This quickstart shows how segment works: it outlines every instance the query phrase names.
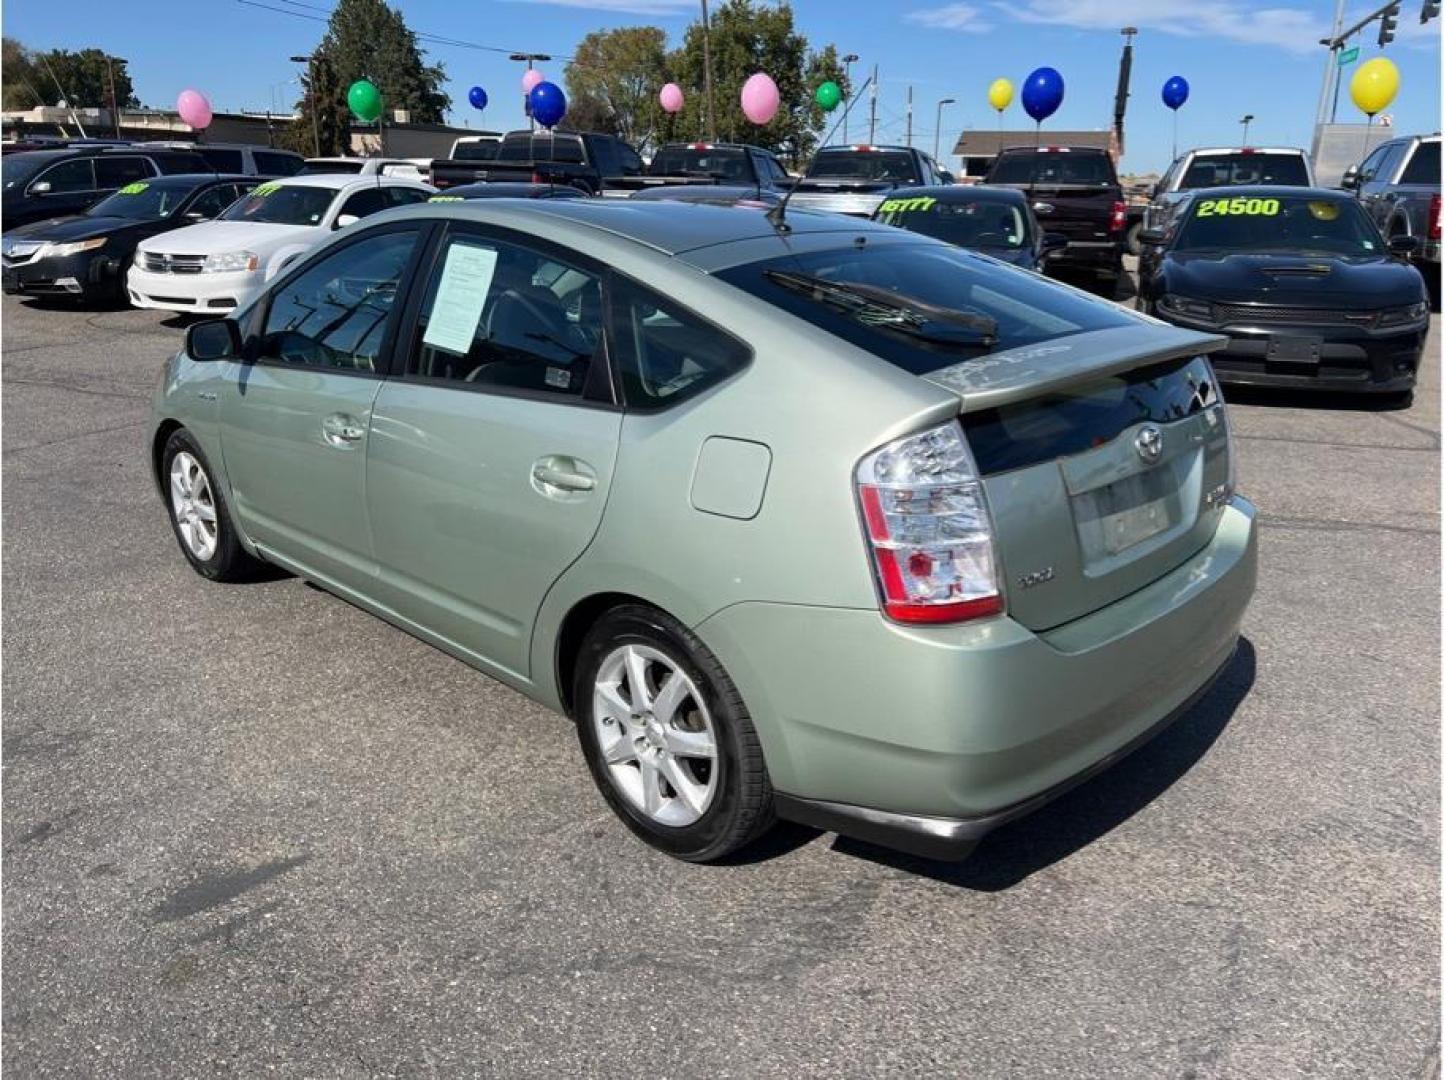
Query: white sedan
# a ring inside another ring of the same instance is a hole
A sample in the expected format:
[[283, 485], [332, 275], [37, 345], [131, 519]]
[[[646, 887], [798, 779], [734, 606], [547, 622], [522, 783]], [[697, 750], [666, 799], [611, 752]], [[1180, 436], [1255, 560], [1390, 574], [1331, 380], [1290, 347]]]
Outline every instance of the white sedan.
[[380, 176], [341, 175], [300, 176], [262, 184], [233, 204], [214, 220], [167, 232], [140, 243], [127, 277], [128, 296], [135, 307], [190, 313], [230, 313], [248, 304], [281, 267], [339, 228], [381, 210], [425, 201], [436, 189], [419, 182]]

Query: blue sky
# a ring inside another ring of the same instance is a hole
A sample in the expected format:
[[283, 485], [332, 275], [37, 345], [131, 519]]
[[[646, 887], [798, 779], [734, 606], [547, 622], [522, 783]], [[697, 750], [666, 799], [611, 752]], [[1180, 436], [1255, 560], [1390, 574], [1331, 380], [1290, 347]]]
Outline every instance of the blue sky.
[[[794, 0], [798, 25], [815, 45], [831, 42], [863, 57], [853, 75], [876, 62], [880, 67], [879, 140], [902, 141], [908, 84], [915, 89], [914, 139], [931, 149], [937, 100], [956, 97], [943, 116], [944, 154], [961, 126], [996, 126], [984, 92], [999, 75], [1020, 83], [1029, 70], [1045, 64], [1059, 69], [1068, 85], [1064, 105], [1043, 128], [1103, 128], [1109, 124], [1123, 24], [1138, 26], [1124, 170], [1136, 172], [1164, 167], [1170, 157], [1171, 115], [1158, 98], [1164, 80], [1179, 73], [1191, 83], [1191, 98], [1179, 114], [1179, 146], [1236, 142], [1243, 113], [1255, 113], [1250, 142], [1308, 146], [1325, 54], [1315, 42], [1329, 30], [1333, 0], [1265, 0], [1267, 8], [1239, 0], [910, 0]], [[12, 0], [4, 5], [3, 32], [35, 48], [97, 46], [127, 58], [142, 101], [168, 107], [184, 87], [201, 89], [218, 109], [284, 107], [297, 93], [289, 55], [306, 51], [319, 38], [323, 24], [301, 17], [329, 7], [329, 0], [258, 0], [299, 15], [265, 10], [234, 0], [149, 0], [128, 4], [90, 0]], [[694, 0], [408, 0], [400, 5], [412, 29], [479, 44], [565, 56], [585, 33], [599, 28], [652, 23], [664, 27], [675, 43], [698, 8]], [[505, 128], [521, 124], [519, 66], [502, 55], [453, 45], [427, 44], [428, 54], [447, 66], [454, 122]], [[1440, 129], [1440, 20], [1418, 26], [1419, 0], [1405, 0], [1398, 39], [1386, 52], [1401, 69], [1403, 89], [1391, 110], [1399, 131]], [[466, 105], [466, 89], [483, 85], [493, 101], [483, 117]], [[1378, 6], [1375, 0], [1348, 0], [1349, 22]], [[1004, 117], [1009, 128], [1030, 124], [1017, 102]], [[1377, 53], [1372, 30], [1362, 36], [1361, 61]], [[1339, 119], [1364, 119], [1350, 106], [1345, 85]], [[547, 73], [560, 77], [562, 63], [552, 62]], [[852, 114], [865, 118], [865, 101]]]

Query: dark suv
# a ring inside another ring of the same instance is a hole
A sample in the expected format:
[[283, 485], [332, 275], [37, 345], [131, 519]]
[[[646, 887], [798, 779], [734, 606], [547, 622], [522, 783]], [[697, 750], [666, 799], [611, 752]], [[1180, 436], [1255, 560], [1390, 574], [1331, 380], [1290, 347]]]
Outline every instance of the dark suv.
[[0, 168], [4, 196], [0, 198], [0, 216], [5, 230], [44, 219], [81, 213], [105, 196], [126, 185], [160, 175], [214, 172], [207, 162], [195, 152], [123, 146], [88, 146], [7, 154]]

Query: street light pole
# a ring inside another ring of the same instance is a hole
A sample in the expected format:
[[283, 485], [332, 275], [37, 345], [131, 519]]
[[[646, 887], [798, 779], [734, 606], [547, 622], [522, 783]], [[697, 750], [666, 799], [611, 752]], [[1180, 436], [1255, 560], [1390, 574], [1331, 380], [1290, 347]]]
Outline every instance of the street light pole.
[[315, 53], [305, 55], [289, 57], [292, 63], [305, 63], [307, 67], [307, 96], [310, 102], [310, 110], [313, 132], [313, 156], [320, 157], [319, 128], [316, 105], [316, 96], [314, 74], [314, 65]]
[[708, 11], [707, 0], [701, 0], [702, 32], [704, 59], [704, 91], [706, 119], [709, 139], [715, 142], [717, 138], [713, 100], [712, 62], [710, 48], [710, 23]]
[[1242, 117], [1240, 122], [1243, 126], [1243, 146], [1248, 146], [1248, 131], [1250, 123], [1256, 118], [1253, 114], [1247, 114]]
[[942, 114], [944, 106], [955, 103], [956, 99], [950, 98], [939, 99], [937, 106], [935, 128], [934, 151], [933, 157], [935, 161], [938, 159], [940, 143], [941, 126]]
[[[841, 58], [845, 68], [845, 82], [850, 98], [852, 85], [851, 76], [851, 65], [859, 59], [858, 53], [848, 53]], [[850, 112], [850, 101], [849, 108], [844, 110], [842, 140], [845, 145], [848, 141], [848, 119]]]
[[874, 64], [871, 80], [870, 92], [869, 145], [875, 142], [877, 100], [877, 84], [878, 65]]

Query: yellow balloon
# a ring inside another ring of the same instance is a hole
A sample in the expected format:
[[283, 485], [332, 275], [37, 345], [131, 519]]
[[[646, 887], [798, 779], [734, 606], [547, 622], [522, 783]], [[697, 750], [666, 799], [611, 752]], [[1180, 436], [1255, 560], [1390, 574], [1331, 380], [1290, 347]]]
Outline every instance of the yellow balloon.
[[1376, 57], [1361, 65], [1352, 77], [1350, 91], [1353, 102], [1362, 111], [1371, 117], [1389, 106], [1397, 95], [1400, 78], [1398, 69], [1393, 62], [1383, 57]]
[[1011, 104], [1014, 94], [1013, 84], [1007, 78], [997, 78], [990, 86], [988, 90], [988, 101], [993, 108], [1001, 112]]

